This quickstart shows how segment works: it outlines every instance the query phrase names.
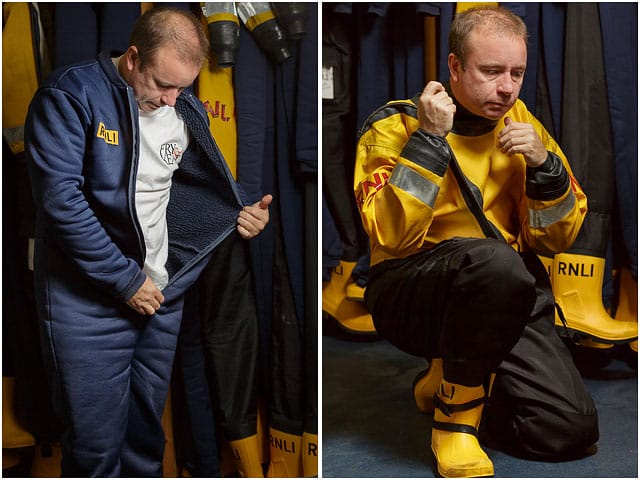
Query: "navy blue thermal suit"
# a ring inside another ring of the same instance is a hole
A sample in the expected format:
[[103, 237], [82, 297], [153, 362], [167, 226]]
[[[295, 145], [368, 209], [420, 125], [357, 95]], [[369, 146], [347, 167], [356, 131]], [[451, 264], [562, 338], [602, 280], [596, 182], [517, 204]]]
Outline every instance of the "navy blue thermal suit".
[[242, 203], [238, 188], [219, 150], [209, 132], [207, 116], [200, 101], [187, 90], [180, 95], [175, 107], [184, 119], [190, 133], [190, 145], [173, 177], [167, 213], [169, 252], [167, 266], [170, 281], [163, 291], [165, 302], [153, 316], [142, 316], [125, 304], [144, 282], [145, 243], [135, 209], [135, 187], [139, 150], [138, 108], [133, 91], [119, 75], [106, 51], [96, 59], [57, 70], [36, 93], [30, 107], [25, 130], [26, 151], [37, 210], [35, 264], [36, 297], [44, 353], [56, 411], [64, 425], [62, 476], [161, 476], [165, 438], [161, 423], [182, 314], [183, 294], [197, 278], [216, 246], [234, 230]]

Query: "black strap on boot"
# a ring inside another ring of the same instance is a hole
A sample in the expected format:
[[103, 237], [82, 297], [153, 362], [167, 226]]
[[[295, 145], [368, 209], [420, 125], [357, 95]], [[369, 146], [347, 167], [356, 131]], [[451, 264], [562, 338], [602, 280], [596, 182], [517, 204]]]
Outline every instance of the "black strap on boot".
[[[448, 404], [441, 400], [437, 393], [434, 397], [434, 406], [449, 418], [454, 412], [469, 410], [485, 403], [485, 396], [481, 397], [462, 404]], [[477, 437], [478, 436], [478, 432], [476, 428], [472, 426], [463, 424], [438, 422], [434, 420], [434, 424], [433, 427], [439, 430], [471, 434]]]

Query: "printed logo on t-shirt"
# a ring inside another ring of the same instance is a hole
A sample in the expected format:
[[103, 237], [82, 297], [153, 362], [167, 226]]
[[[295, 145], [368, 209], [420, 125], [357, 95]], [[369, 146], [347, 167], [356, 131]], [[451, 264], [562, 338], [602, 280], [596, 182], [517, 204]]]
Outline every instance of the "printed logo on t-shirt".
[[172, 165], [180, 161], [183, 151], [177, 143], [167, 143], [160, 146], [160, 156], [163, 161], [168, 165]]

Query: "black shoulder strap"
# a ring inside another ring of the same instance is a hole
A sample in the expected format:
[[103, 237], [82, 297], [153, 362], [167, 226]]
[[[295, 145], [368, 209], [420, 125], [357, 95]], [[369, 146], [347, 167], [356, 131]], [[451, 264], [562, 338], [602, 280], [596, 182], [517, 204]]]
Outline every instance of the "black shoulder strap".
[[470, 210], [477, 220], [483, 232], [487, 238], [495, 238], [501, 240], [506, 241], [497, 227], [488, 220], [484, 213], [482, 205], [482, 197], [480, 192], [477, 187], [470, 182], [461, 170], [454, 153], [450, 146], [448, 146], [451, 157], [449, 165], [456, 178], [464, 200]]

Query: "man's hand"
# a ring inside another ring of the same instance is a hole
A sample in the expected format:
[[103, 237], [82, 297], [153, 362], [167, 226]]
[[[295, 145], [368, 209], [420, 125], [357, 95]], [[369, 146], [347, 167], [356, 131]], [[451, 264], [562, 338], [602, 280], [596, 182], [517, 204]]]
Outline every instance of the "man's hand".
[[164, 296], [151, 279], [147, 277], [144, 283], [134, 295], [127, 301], [127, 305], [137, 312], [143, 315], [154, 315], [164, 301]]
[[272, 195], [267, 194], [259, 201], [250, 206], [245, 206], [239, 214], [237, 221], [237, 230], [243, 239], [248, 240], [258, 235], [265, 227], [269, 221], [269, 212], [268, 207], [272, 200]]
[[418, 110], [419, 127], [426, 132], [443, 137], [447, 136], [453, 125], [453, 120], [456, 109], [456, 107], [451, 97], [450, 97], [441, 83], [434, 81], [430, 81], [424, 89], [419, 99]]
[[521, 123], [513, 122], [510, 117], [505, 117], [505, 128], [501, 130], [498, 136], [498, 146], [502, 152], [510, 156], [516, 154], [522, 154], [528, 166], [533, 167], [537, 167], [543, 164], [547, 160], [548, 153], [539, 136], [532, 125], [528, 123]]

